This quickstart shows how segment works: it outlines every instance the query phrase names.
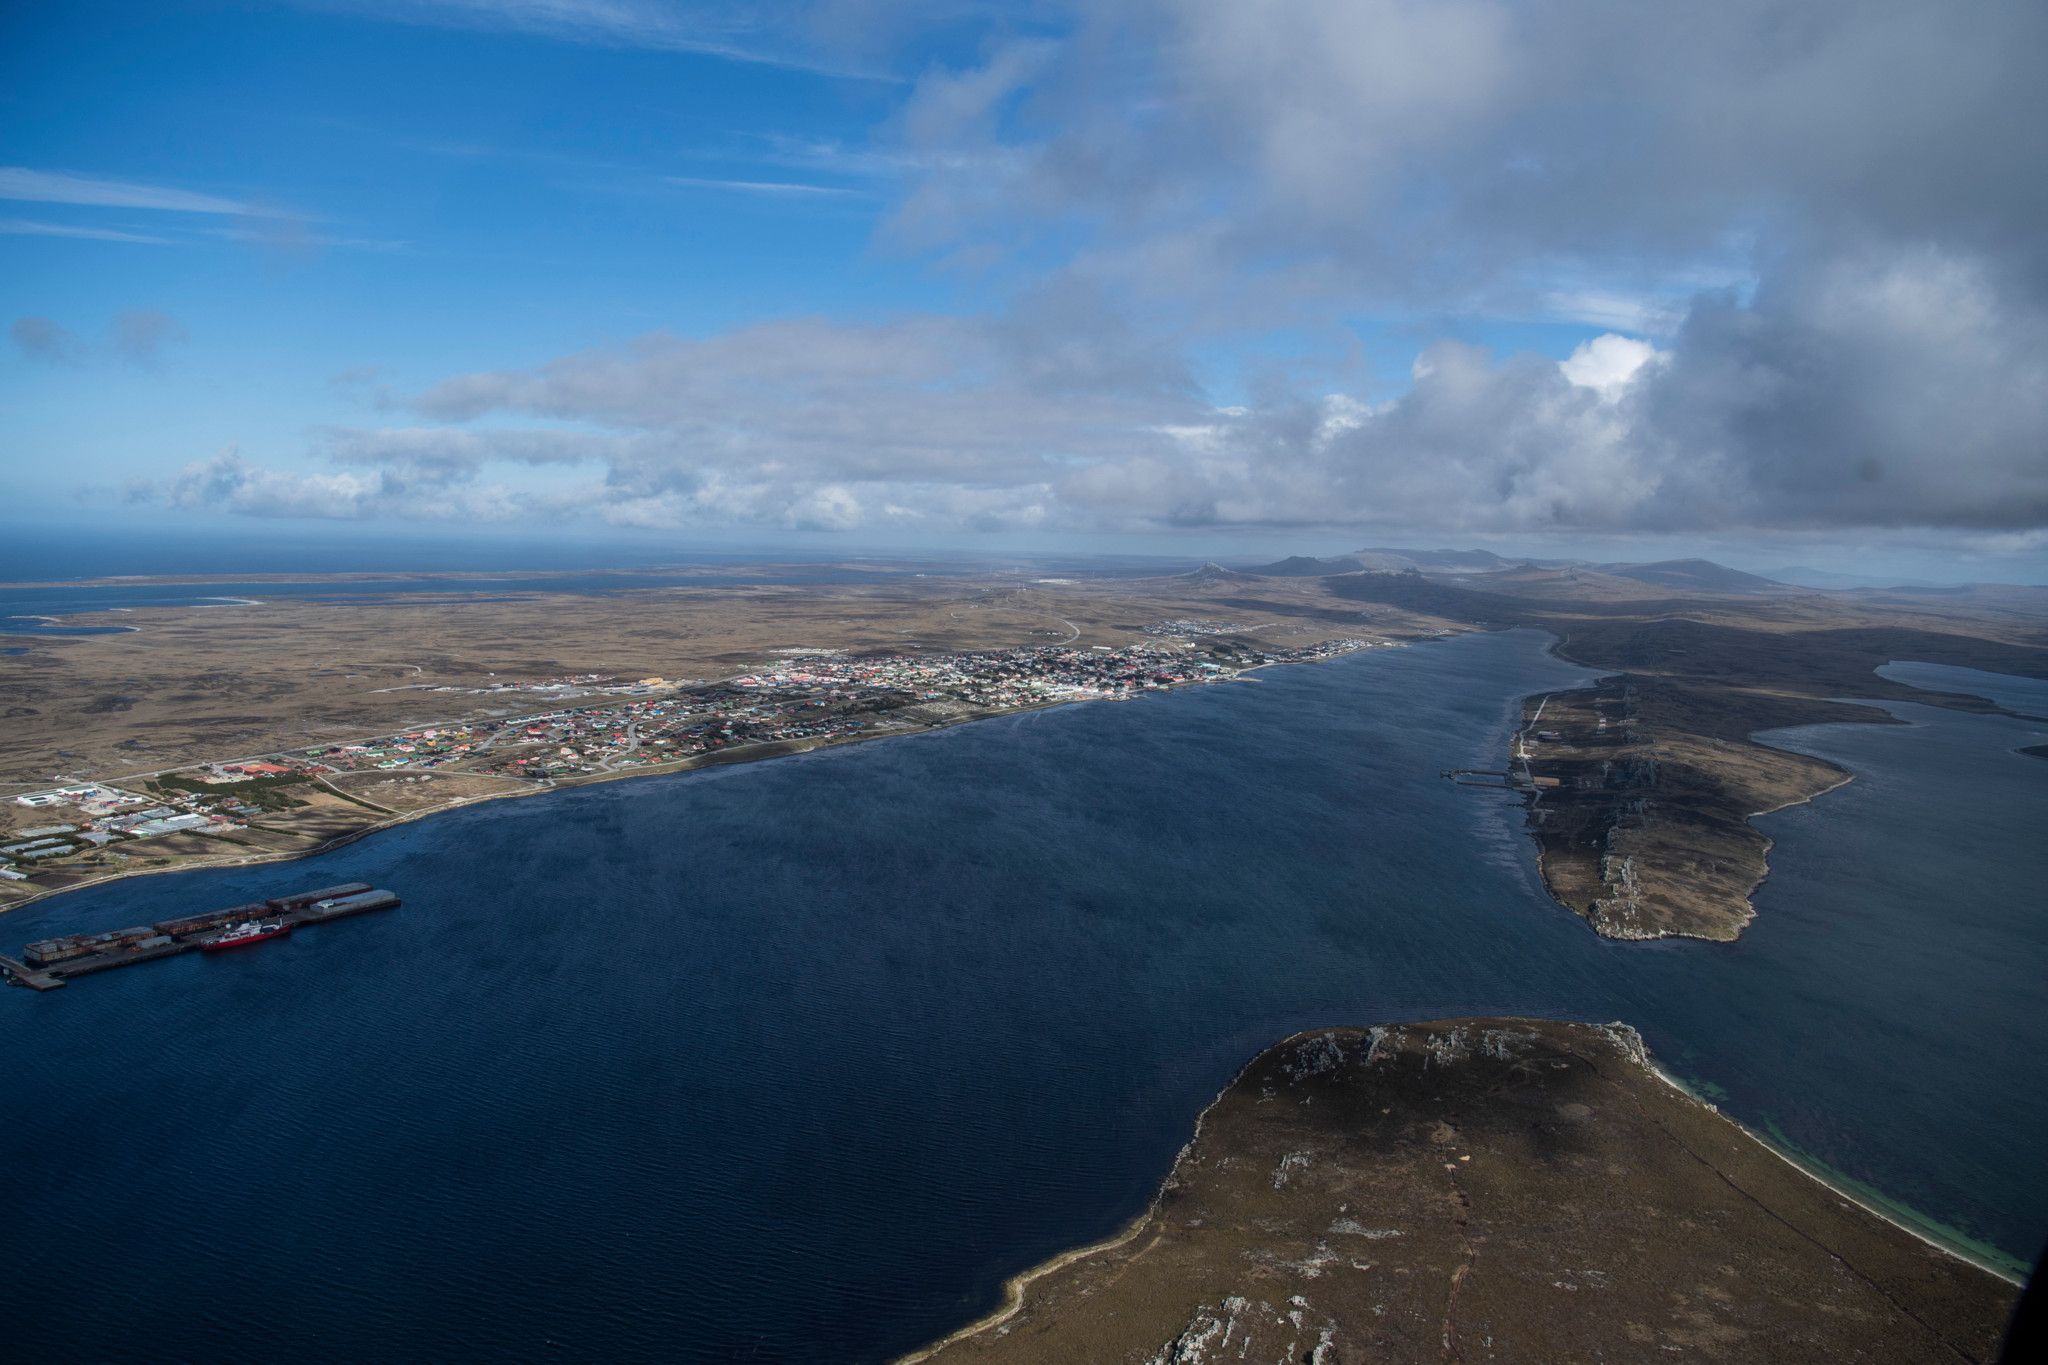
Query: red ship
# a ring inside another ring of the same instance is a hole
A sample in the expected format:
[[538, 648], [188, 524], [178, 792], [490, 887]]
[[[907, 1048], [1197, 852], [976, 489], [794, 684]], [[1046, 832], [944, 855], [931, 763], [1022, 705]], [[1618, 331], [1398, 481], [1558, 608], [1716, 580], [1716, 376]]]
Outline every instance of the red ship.
[[201, 945], [203, 951], [210, 952], [245, 946], [273, 938], [288, 936], [292, 928], [281, 919], [245, 921], [234, 925]]

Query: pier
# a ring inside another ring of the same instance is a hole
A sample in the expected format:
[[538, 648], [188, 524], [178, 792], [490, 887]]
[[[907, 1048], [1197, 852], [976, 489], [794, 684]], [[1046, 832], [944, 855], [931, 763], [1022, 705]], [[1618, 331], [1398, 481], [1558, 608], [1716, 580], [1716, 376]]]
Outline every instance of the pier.
[[30, 968], [15, 959], [0, 954], [0, 975], [4, 975], [9, 985], [25, 986], [42, 992], [62, 988], [66, 982], [48, 973]]
[[61, 988], [73, 978], [178, 955], [209, 946], [230, 927], [252, 920], [277, 920], [290, 929], [398, 906], [402, 902], [394, 893], [362, 883], [350, 883], [142, 926], [89, 935], [77, 934], [50, 938], [26, 945], [21, 960], [0, 956], [0, 972], [9, 984], [45, 991]]
[[1560, 779], [1531, 775], [1525, 771], [1462, 769], [1444, 769], [1439, 775], [1460, 785], [1519, 791], [1540, 791], [1553, 789], [1561, 786]]

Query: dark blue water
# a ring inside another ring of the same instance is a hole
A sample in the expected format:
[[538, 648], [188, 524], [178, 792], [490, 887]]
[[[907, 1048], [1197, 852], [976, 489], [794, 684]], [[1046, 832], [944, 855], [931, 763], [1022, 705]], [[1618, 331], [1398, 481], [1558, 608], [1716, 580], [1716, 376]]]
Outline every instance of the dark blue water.
[[[0, 1001], [0, 1038], [11, 1061], [0, 1140], [8, 1210], [0, 1235], [13, 1346], [25, 1358], [361, 1361], [365, 1359], [874, 1360], [920, 1343], [989, 1307], [1005, 1274], [1115, 1228], [1147, 1201], [1204, 1104], [1249, 1054], [1301, 1026], [1492, 1012], [1634, 1021], [1669, 1062], [1819, 1159], [1975, 1236], [2026, 1253], [2048, 1232], [2048, 1022], [2041, 1008], [2044, 763], [2010, 754], [2012, 722], [1907, 709], [1919, 727], [1834, 728], [1800, 743], [1854, 748], [1867, 780], [1770, 822], [1780, 847], [1755, 925], [1736, 946], [1602, 942], [1541, 893], [1517, 807], [1435, 776], [1498, 756], [1524, 692], [1580, 678], [1523, 631], [1267, 671], [1260, 682], [1049, 711], [754, 766], [615, 784], [451, 812], [301, 863], [117, 883], [0, 918], [9, 944], [55, 929], [109, 927], [355, 877], [399, 889], [404, 909], [308, 932], [225, 961], [192, 956]], [[1900, 896], [1885, 872], [1925, 865]]]
[[1960, 667], [1913, 661], [1896, 661], [1880, 667], [1877, 672], [1887, 679], [1930, 691], [1974, 694], [1991, 700], [2023, 718], [2036, 722], [2048, 722], [2048, 682], [2039, 680]]

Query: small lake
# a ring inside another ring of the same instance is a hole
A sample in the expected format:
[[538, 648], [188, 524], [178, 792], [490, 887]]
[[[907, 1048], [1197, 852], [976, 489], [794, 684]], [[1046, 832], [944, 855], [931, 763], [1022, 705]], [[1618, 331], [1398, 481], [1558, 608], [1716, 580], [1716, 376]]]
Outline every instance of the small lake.
[[1542, 893], [1517, 803], [1437, 778], [1499, 757], [1527, 692], [1583, 680], [1535, 633], [1509, 631], [1266, 671], [1255, 681], [1039, 712], [774, 762], [587, 788], [453, 811], [300, 863], [112, 883], [0, 917], [6, 947], [51, 932], [119, 926], [353, 878], [395, 888], [405, 907], [221, 958], [186, 957], [0, 1001], [0, 1042], [11, 1062], [0, 1141], [12, 1216], [0, 1225], [15, 1350], [28, 1360], [883, 1360], [977, 1316], [1013, 1271], [1112, 1230], [1146, 1204], [1205, 1103], [1252, 1053], [1300, 1027], [1488, 1013], [1631, 1021], [1667, 1064], [1743, 1119], [1892, 1200], [2013, 1257], [2031, 1256], [2048, 1230], [2048, 1014], [2045, 1010], [2048, 763], [2016, 754], [2040, 724], [1894, 704], [1906, 724], [1781, 731], [1773, 740], [1848, 764], [1858, 782], [1763, 822], [1778, 844], [1755, 924], [1736, 945], [1604, 942]]

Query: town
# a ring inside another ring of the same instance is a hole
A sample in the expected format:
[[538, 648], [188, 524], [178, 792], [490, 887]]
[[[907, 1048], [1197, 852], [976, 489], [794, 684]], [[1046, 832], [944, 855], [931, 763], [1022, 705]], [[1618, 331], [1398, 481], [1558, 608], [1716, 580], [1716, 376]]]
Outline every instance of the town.
[[[0, 889], [31, 894], [190, 859], [264, 853], [270, 847], [239, 835], [277, 834], [310, 804], [347, 802], [367, 814], [398, 814], [351, 792], [344, 780], [359, 773], [401, 779], [456, 775], [510, 782], [494, 796], [565, 783], [788, 752], [1072, 701], [1125, 699], [1178, 686], [1223, 679], [1266, 665], [1315, 661], [1392, 641], [1344, 637], [1286, 649], [1249, 643], [1224, 623], [1179, 619], [1145, 629], [1156, 641], [1117, 647], [1030, 646], [965, 653], [854, 655], [825, 651], [796, 651], [759, 670], [715, 682], [575, 675], [471, 690], [493, 699], [529, 695], [563, 703], [533, 714], [487, 714], [370, 737], [285, 750], [116, 781], [77, 781], [12, 799], [43, 822], [0, 834]], [[367, 823], [355, 814], [351, 834]]]

